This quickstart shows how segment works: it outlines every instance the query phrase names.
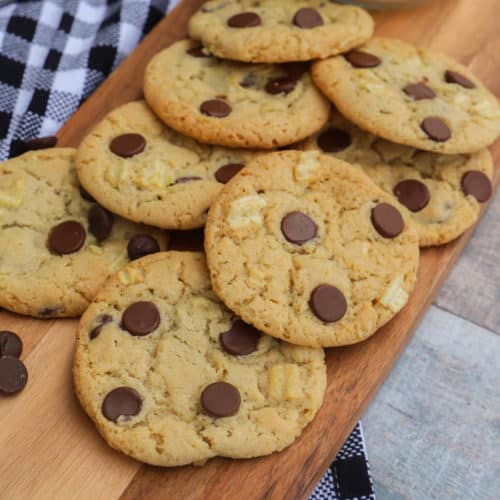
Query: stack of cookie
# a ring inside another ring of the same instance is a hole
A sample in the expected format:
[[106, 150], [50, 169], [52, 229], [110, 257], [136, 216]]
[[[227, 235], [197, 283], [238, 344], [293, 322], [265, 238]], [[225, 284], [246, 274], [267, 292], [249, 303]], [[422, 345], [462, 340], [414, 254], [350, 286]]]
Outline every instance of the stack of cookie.
[[241, 458], [270, 454], [291, 444], [319, 410], [327, 383], [323, 348], [351, 344], [367, 338], [404, 308], [416, 280], [420, 246], [443, 244], [457, 237], [478, 219], [480, 204], [491, 196], [492, 161], [486, 147], [500, 134], [500, 109], [496, 100], [466, 68], [447, 58], [394, 40], [372, 39], [373, 21], [363, 9], [317, 0], [207, 1], [189, 22], [191, 39], [178, 42], [153, 57], [144, 73], [144, 101], [130, 102], [110, 112], [83, 141], [78, 150], [58, 148], [31, 152], [2, 164], [0, 214], [5, 223], [0, 245], [0, 305], [14, 311], [40, 317], [82, 316], [78, 327], [74, 368], [75, 389], [83, 406], [110, 445], [146, 463], [168, 466], [202, 462], [216, 455]]

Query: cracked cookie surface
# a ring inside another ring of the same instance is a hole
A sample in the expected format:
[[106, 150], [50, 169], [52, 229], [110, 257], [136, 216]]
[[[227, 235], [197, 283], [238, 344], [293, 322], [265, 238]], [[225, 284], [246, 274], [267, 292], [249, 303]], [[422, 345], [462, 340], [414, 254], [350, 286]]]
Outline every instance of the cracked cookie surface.
[[209, 51], [221, 58], [250, 62], [276, 62], [301, 61], [322, 58], [338, 54], [363, 43], [372, 35], [374, 26], [373, 20], [365, 10], [352, 6], [341, 5], [321, 0], [267, 0], [256, 2], [252, 0], [240, 0], [236, 1], [216, 0], [204, 3], [198, 12], [194, 14], [189, 23], [189, 32], [192, 39], [200, 40]]
[[360, 47], [343, 55], [314, 63], [312, 72], [315, 82], [343, 115], [357, 125], [375, 135], [399, 144], [403, 144], [428, 151], [450, 154], [457, 154], [477, 152], [493, 143], [500, 133], [500, 106], [495, 96], [464, 66], [449, 57], [426, 49], [418, 48], [396, 39], [373, 38]]
[[[388, 193], [398, 197], [398, 207], [410, 217], [418, 233], [420, 246], [440, 245], [455, 239], [478, 220], [481, 204], [488, 199], [478, 190], [480, 182], [484, 183], [487, 189], [492, 177], [493, 169], [492, 157], [487, 149], [468, 155], [447, 155], [422, 151], [411, 147], [397, 144], [379, 138], [359, 128], [334, 111], [328, 125], [322, 131], [308, 139], [301, 145], [301, 149], [309, 150], [316, 149], [357, 166], [381, 188]], [[464, 182], [472, 173], [479, 178], [472, 192]]]
[[[126, 104], [110, 112], [90, 133], [78, 148], [76, 164], [80, 182], [102, 205], [113, 212], [135, 221], [169, 229], [193, 229], [204, 225], [208, 208], [224, 184], [243, 167], [255, 152], [201, 144], [166, 127], [153, 113], [143, 100]], [[142, 149], [133, 150], [135, 136]], [[116, 145], [121, 138], [121, 144]]]
[[406, 214], [399, 212], [393, 205], [393, 198], [378, 188], [361, 172], [347, 163], [316, 152], [283, 151], [262, 156], [250, 163], [240, 175], [224, 188], [210, 210], [205, 231], [205, 247], [213, 288], [227, 306], [257, 328], [271, 335], [300, 345], [319, 346], [335, 346], [356, 343], [370, 336], [404, 307], [415, 282], [419, 254], [417, 234]]
[[39, 317], [61, 317], [78, 316], [84, 311], [106, 278], [117, 271], [129, 261], [127, 248], [132, 237], [143, 234], [154, 238], [158, 247], [164, 249], [167, 241], [166, 233], [113, 216], [93, 202], [88, 201], [88, 194], [80, 192], [74, 166], [75, 150], [70, 148], [55, 148], [30, 152], [0, 164], [0, 306], [18, 313]]
[[203, 253], [189, 252], [162, 252], [133, 262], [108, 281], [81, 319], [78, 329], [73, 373], [77, 393], [83, 407], [96, 424], [99, 431], [111, 446], [137, 459], [154, 465], [173, 466], [204, 461], [216, 455], [237, 458], [246, 458], [269, 454], [284, 448], [296, 439], [321, 406], [326, 385], [326, 371], [323, 350], [290, 345], [258, 332], [238, 319], [221, 303], [212, 290]]
[[314, 87], [306, 62], [287, 65], [252, 65], [221, 60], [205, 52], [196, 42], [185, 40], [176, 43], [154, 56], [147, 66], [144, 81], [144, 92], [146, 100], [159, 118], [172, 128], [201, 142], [232, 147], [269, 149], [289, 144], [305, 138], [320, 129], [327, 122], [329, 110], [328, 100]]

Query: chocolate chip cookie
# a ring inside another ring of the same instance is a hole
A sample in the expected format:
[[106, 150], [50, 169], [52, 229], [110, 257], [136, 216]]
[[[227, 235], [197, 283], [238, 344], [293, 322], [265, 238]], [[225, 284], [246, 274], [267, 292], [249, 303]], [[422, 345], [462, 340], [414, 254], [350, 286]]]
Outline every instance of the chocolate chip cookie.
[[245, 321], [268, 334], [296, 344], [311, 346], [336, 346], [356, 343], [370, 336], [404, 307], [415, 282], [419, 252], [417, 234], [407, 215], [398, 209], [392, 197], [377, 187], [361, 172], [349, 164], [318, 152], [283, 151], [262, 156], [248, 164], [244, 171], [223, 189], [210, 210], [205, 231], [205, 247], [213, 288], [220, 298]]
[[192, 39], [200, 40], [209, 51], [219, 57], [247, 62], [261, 62], [270, 63], [318, 59], [342, 53], [363, 43], [372, 35], [374, 26], [373, 20], [365, 10], [357, 7], [337, 4], [331, 1], [316, 0], [288, 1], [265, 0], [258, 2], [251, 0], [228, 1], [224, 0], [215, 0], [204, 3], [198, 12], [194, 14], [189, 23], [189, 32]]
[[167, 239], [166, 233], [146, 226], [142, 226], [113, 215], [97, 203], [79, 186], [74, 168], [75, 150], [70, 148], [54, 148], [27, 153], [0, 164], [0, 306], [15, 312], [43, 318], [78, 316], [83, 312], [107, 277], [114, 273], [127, 263], [148, 251], [158, 251], [166, 247]]
[[153, 113], [143, 100], [126, 104], [112, 111], [92, 130], [79, 147], [77, 155], [77, 174], [82, 185], [104, 207], [131, 220], [169, 229], [190, 229], [204, 226], [208, 208], [224, 184], [240, 171], [255, 152], [201, 144], [166, 127]]
[[308, 139], [301, 147], [306, 150], [317, 149], [360, 167], [378, 186], [395, 197], [394, 203], [399, 202], [398, 208], [410, 217], [419, 235], [419, 246], [428, 246], [444, 244], [456, 238], [471, 226], [478, 219], [481, 204], [488, 200], [492, 193], [491, 181], [493, 167], [491, 155], [487, 149], [468, 155], [446, 155], [428, 152], [384, 140], [362, 130], [344, 118], [337, 112], [333, 112], [329, 124], [319, 133]]
[[326, 384], [326, 371], [323, 350], [293, 346], [264, 335], [226, 309], [212, 291], [203, 254], [190, 252], [163, 252], [135, 261], [109, 280], [82, 317], [78, 329], [73, 371], [76, 391], [83, 407], [109, 445], [139, 460], [153, 465], [172, 466], [202, 462], [216, 455], [237, 458], [246, 458], [270, 454], [291, 444], [313, 418], [322, 403]]
[[209, 54], [195, 42], [185, 40], [176, 43], [154, 56], [146, 68], [144, 84], [144, 93], [148, 103], [161, 120], [174, 129], [201, 142], [232, 147], [269, 149], [294, 143], [319, 130], [327, 122], [329, 110], [328, 102], [312, 83], [307, 63], [298, 63], [287, 65], [252, 65], [221, 60]]
[[476, 152], [493, 143], [500, 133], [500, 106], [495, 96], [465, 67], [447, 56], [425, 49], [418, 48], [397, 39], [373, 38], [360, 47], [343, 55], [314, 63], [312, 73], [316, 84], [332, 101], [343, 115], [357, 125], [377, 136], [399, 144], [403, 144], [428, 151], [450, 154], [464, 154]]

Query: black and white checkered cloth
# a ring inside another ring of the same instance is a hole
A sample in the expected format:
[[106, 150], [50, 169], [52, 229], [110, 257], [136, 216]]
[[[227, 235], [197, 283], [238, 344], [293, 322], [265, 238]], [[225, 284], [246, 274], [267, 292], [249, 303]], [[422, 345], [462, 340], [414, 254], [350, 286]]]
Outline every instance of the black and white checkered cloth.
[[[46, 0], [40, 1], [10, 3], [0, 8], [0, 161], [20, 152], [24, 140], [53, 134], [65, 123], [78, 107], [138, 43], [141, 39], [178, 0]], [[309, 500], [371, 500], [375, 498], [360, 424], [358, 424], [333, 463], [311, 496]]]

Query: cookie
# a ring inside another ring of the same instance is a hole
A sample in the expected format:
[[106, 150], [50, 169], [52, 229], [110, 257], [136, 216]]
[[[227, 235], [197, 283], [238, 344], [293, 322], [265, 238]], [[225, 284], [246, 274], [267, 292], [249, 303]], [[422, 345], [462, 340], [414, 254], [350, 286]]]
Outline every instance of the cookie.
[[362, 130], [344, 118], [337, 112], [333, 112], [329, 124], [319, 133], [308, 139], [301, 147], [306, 150], [316, 149], [360, 167], [380, 188], [396, 197], [399, 202], [398, 209], [410, 217], [418, 233], [420, 246], [442, 245], [458, 237], [478, 219], [481, 205], [492, 195], [491, 182], [493, 167], [491, 155], [487, 149], [468, 155], [446, 155], [418, 150], [414, 148], [389, 142]]
[[77, 155], [77, 174], [82, 185], [103, 206], [115, 213], [134, 221], [171, 229], [190, 229], [204, 226], [208, 209], [223, 185], [231, 179], [255, 153], [247, 150], [239, 150], [201, 144], [166, 127], [153, 113], [143, 100], [126, 104], [112, 111], [92, 130], [79, 147]]
[[307, 63], [297, 63], [289, 65], [252, 65], [221, 60], [210, 55], [195, 42], [184, 40], [176, 43], [154, 56], [147, 66], [144, 81], [144, 94], [148, 103], [161, 120], [174, 129], [201, 142], [232, 147], [271, 149], [298, 141], [319, 130], [327, 122], [329, 110], [328, 101], [317, 89], [312, 82]]
[[76, 391], [82, 405], [110, 446], [146, 463], [165, 466], [199, 463], [217, 455], [236, 458], [248, 458], [273, 453], [291, 444], [313, 418], [322, 403], [326, 384], [326, 371], [323, 350], [300, 347], [277, 341], [241, 321], [225, 308], [212, 291], [203, 253], [169, 251], [149, 256], [132, 263], [108, 281], [81, 319], [78, 329], [73, 371]]
[[164, 232], [130, 222], [113, 215], [92, 200], [88, 193], [80, 189], [74, 167], [75, 150], [70, 148], [54, 148], [27, 153], [0, 164], [0, 306], [18, 313], [42, 318], [78, 316], [84, 311], [106, 278], [124, 266], [129, 260], [166, 247], [167, 237]]
[[314, 81], [344, 116], [360, 127], [377, 136], [399, 144], [403, 144], [428, 151], [450, 154], [460, 154], [476, 152], [493, 143], [500, 133], [500, 108], [497, 100], [469, 70], [449, 57], [424, 49], [417, 48], [397, 39], [373, 38], [359, 48], [343, 55], [314, 63], [312, 71]]
[[224, 0], [215, 0], [204, 3], [198, 12], [194, 14], [189, 23], [189, 32], [192, 39], [200, 40], [207, 49], [218, 57], [246, 62], [279, 63], [290, 61], [302, 61], [323, 58], [344, 52], [361, 44], [371, 37], [374, 27], [374, 22], [368, 13], [361, 8], [337, 4], [321, 0], [287, 1], [266, 0], [258, 2], [251, 0], [228, 1]]
[[344, 162], [316, 152], [284, 151], [265, 155], [251, 162], [240, 175], [224, 188], [210, 210], [205, 231], [205, 246], [213, 289], [230, 309], [260, 330], [295, 344], [311, 346], [337, 346], [356, 343], [370, 336], [404, 307], [415, 282], [419, 254], [417, 234], [407, 216], [396, 208], [392, 198], [374, 185], [363, 173]]

